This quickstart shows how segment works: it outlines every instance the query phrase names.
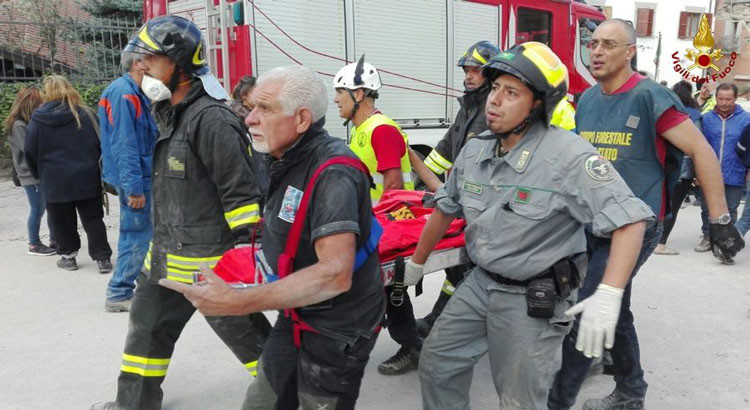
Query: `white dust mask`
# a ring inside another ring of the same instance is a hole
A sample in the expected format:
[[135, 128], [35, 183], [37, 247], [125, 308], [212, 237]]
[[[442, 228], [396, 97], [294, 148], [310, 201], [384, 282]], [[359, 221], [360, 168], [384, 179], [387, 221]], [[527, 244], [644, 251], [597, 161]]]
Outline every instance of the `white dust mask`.
[[167, 86], [161, 81], [150, 76], [144, 74], [142, 79], [141, 88], [146, 96], [154, 102], [162, 101], [171, 98], [171, 92]]

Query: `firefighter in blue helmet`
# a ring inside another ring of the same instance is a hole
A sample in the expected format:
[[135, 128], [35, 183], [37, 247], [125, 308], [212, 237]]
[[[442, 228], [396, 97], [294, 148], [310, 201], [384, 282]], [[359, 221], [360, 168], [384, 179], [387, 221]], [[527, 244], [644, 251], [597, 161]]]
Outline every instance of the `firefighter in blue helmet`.
[[[96, 403], [91, 409], [134, 409], [145, 410], [160, 409], [163, 395], [160, 385], [165, 378], [175, 344], [183, 328], [196, 309], [181, 294], [157, 285], [159, 278], [191, 284], [202, 263], [213, 267], [226, 251], [249, 242], [251, 230], [260, 218], [260, 195], [251, 167], [247, 141], [241, 120], [222, 102], [229, 97], [209, 70], [203, 55], [203, 42], [199, 28], [192, 22], [178, 16], [162, 16], [147, 22], [130, 41], [124, 50], [140, 53], [145, 75], [141, 87], [153, 103], [153, 111], [160, 133], [154, 149], [152, 183], [153, 207], [153, 238], [146, 256], [130, 311], [130, 321], [120, 372], [116, 402]], [[208, 317], [207, 321], [252, 375], [264, 341], [271, 326], [261, 313], [239, 316]]]

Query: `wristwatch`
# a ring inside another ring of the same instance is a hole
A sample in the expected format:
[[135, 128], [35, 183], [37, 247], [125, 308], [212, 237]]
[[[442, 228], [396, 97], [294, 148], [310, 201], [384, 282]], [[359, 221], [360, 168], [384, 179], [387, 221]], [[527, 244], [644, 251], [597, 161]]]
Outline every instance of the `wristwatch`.
[[715, 219], [713, 218], [709, 218], [709, 222], [712, 224], [727, 225], [731, 222], [731, 217], [729, 213], [726, 213]]

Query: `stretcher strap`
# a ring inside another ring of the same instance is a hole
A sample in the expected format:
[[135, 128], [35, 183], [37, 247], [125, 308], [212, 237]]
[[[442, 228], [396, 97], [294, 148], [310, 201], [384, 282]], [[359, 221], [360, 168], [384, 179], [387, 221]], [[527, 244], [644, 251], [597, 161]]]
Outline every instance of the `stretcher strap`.
[[[318, 177], [325, 168], [332, 165], [343, 165], [357, 169], [361, 171], [371, 178], [367, 167], [359, 160], [354, 158], [341, 156], [332, 158], [325, 162], [317, 168], [308, 182], [300, 202], [298, 210], [287, 237], [284, 252], [279, 256], [277, 269], [280, 280], [292, 273], [293, 265], [307, 214], [307, 210], [315, 183]], [[382, 229], [376, 222], [371, 229], [371, 233], [363, 247], [358, 250], [355, 256], [355, 271], [365, 262], [367, 258], [377, 247]], [[295, 347], [299, 348], [301, 344], [301, 332], [306, 331], [316, 333], [321, 333], [301, 319], [295, 309], [289, 308], [284, 311], [285, 315], [293, 321], [293, 340]]]

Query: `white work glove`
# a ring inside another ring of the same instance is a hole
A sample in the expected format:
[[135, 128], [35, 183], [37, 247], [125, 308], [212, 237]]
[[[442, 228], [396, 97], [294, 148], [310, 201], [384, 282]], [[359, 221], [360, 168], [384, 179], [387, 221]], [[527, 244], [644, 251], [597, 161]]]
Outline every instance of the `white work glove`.
[[582, 312], [579, 324], [578, 335], [576, 343], [576, 349], [583, 352], [586, 357], [601, 357], [604, 348], [610, 349], [614, 346], [615, 331], [619, 316], [622, 298], [624, 290], [600, 283], [596, 292], [566, 311], [565, 315], [572, 316]]
[[417, 284], [424, 274], [424, 265], [419, 264], [415, 263], [410, 259], [405, 265], [404, 284], [406, 286], [412, 286]]

